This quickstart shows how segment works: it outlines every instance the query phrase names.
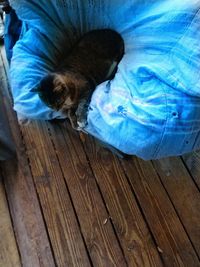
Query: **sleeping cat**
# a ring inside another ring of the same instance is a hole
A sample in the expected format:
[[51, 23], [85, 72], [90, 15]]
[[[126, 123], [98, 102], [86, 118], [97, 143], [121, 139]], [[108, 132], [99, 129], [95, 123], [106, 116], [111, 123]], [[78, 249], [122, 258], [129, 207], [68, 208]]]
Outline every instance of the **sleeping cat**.
[[100, 30], [94, 30], [87, 33], [78, 41], [61, 64], [55, 71], [48, 74], [41, 80], [39, 85], [37, 88], [30, 90], [33, 92], [37, 92], [44, 103], [51, 108], [57, 110], [67, 113], [73, 128], [78, 129], [82, 124], [82, 120], [84, 120], [86, 116], [88, 106], [93, 92], [96, 86], [101, 83], [114, 77], [117, 69], [117, 65], [121, 59], [124, 53], [124, 43], [122, 37], [116, 32], [110, 29], [104, 29]]

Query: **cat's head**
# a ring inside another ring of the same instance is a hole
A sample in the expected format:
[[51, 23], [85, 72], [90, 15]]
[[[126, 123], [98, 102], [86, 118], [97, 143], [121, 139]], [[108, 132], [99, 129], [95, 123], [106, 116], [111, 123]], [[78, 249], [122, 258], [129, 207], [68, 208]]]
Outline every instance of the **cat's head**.
[[47, 75], [42, 79], [37, 87], [31, 90], [31, 92], [37, 92], [42, 101], [49, 107], [56, 110], [69, 109], [73, 107], [77, 107], [79, 101], [83, 96], [82, 92], [84, 92], [88, 86], [86, 81], [75, 76], [74, 75], [65, 73], [66, 74], [58, 73], [51, 73]]

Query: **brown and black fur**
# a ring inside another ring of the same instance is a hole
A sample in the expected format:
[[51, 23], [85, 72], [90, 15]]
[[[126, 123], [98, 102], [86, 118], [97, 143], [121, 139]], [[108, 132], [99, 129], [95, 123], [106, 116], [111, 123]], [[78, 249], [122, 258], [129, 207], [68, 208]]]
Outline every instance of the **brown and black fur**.
[[[67, 113], [73, 127], [77, 129], [77, 124], [76, 111], [80, 102], [84, 99], [89, 101], [94, 90], [97, 85], [105, 81], [113, 78], [117, 69], [117, 65], [121, 59], [124, 53], [124, 42], [120, 35], [115, 31], [108, 29], [104, 29], [102, 30], [94, 30], [87, 33], [78, 41], [59, 67], [55, 72], [50, 73], [42, 79], [38, 88], [32, 91], [37, 91], [40, 97], [46, 105], [56, 110], [60, 110]], [[117, 63], [113, 65], [114, 61]]]

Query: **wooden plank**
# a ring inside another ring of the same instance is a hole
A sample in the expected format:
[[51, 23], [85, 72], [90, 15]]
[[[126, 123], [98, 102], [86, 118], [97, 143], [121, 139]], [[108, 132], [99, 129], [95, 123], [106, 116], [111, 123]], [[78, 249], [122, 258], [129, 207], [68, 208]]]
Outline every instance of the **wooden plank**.
[[137, 197], [155, 240], [160, 251], [164, 262], [166, 266], [186, 266], [195, 267], [200, 266], [200, 262], [184, 229], [162, 184], [150, 161], [146, 162], [137, 158], [127, 161], [121, 161], [131, 184]]
[[85, 266], [90, 266], [90, 264], [82, 238], [70, 198], [56, 155], [56, 153], [52, 144], [48, 131], [47, 122], [33, 122], [27, 126], [21, 127], [26, 145], [34, 179], [44, 216], [48, 230], [57, 265], [65, 267], [70, 266], [78, 267]]
[[184, 162], [191, 174], [191, 175], [195, 181], [200, 191], [200, 151], [196, 151], [189, 154], [187, 154], [182, 157]]
[[3, 185], [2, 178], [0, 175], [0, 217], [1, 215], [0, 222], [0, 267], [19, 267], [21, 266], [20, 259], [14, 234], [12, 227], [12, 225], [10, 215]]
[[3, 164], [3, 169], [4, 179], [10, 207], [11, 207], [11, 213], [15, 231], [23, 266], [28, 266], [32, 267], [39, 266], [44, 266], [48, 267], [51, 266], [55, 266], [51, 251], [50, 245], [48, 240], [46, 230], [43, 221], [39, 205], [33, 183], [30, 174], [30, 170], [27, 168], [28, 164], [22, 166], [21, 163], [13, 162], [13, 159]]
[[55, 266], [50, 244], [48, 238], [40, 208], [31, 173], [26, 155], [26, 153], [21, 134], [19, 129], [16, 116], [12, 109], [11, 102], [7, 91], [8, 89], [8, 85], [4, 67], [1, 58], [0, 60], [1, 74], [3, 77], [1, 80], [1, 86], [3, 94], [2, 96], [8, 117], [8, 119], [15, 144], [17, 152], [17, 158], [5, 162], [1, 165], [3, 174], [13, 223], [21, 257], [22, 265], [32, 267], [39, 266], [48, 267]]
[[[82, 244], [78, 237], [81, 235], [77, 227], [74, 227], [74, 223], [76, 226], [76, 221], [74, 221], [74, 218], [71, 213], [70, 208], [65, 206], [67, 196], [65, 194], [67, 190], [62, 191], [63, 195], [61, 200], [60, 198], [60, 205], [63, 200], [64, 204], [59, 206], [58, 211], [56, 205], [57, 203], [52, 197], [52, 195], [55, 196], [55, 194], [46, 195], [44, 193], [41, 204], [45, 204], [42, 207], [45, 212], [46, 217], [54, 219], [49, 221], [48, 222], [48, 229], [53, 236], [54, 240], [53, 246], [56, 259], [56, 265], [65, 267], [68, 266], [90, 266], [86, 253], [84, 249], [82, 249], [84, 253], [78, 251]], [[45, 180], [45, 178], [49, 178], [47, 171], [43, 176], [37, 177], [36, 184], [37, 182], [37, 188], [40, 192], [44, 189], [44, 191], [49, 189]], [[33, 260], [29, 260], [29, 263], [25, 262], [23, 266], [49, 266], [47, 267], [54, 266], [54, 262], [43, 263], [42, 261], [37, 263]], [[20, 132], [15, 118], [12, 117], [10, 105], [8, 110], [10, 122], [13, 126], [13, 131], [18, 133], [19, 137]], [[25, 147], [19, 142], [17, 142], [17, 151], [22, 151], [30, 154], [30, 146], [34, 145], [34, 143], [29, 143], [29, 151], [25, 151]], [[46, 257], [48, 262], [48, 246], [45, 244], [39, 255]], [[67, 217], [70, 222], [70, 228], [68, 227], [65, 231], [65, 225], [63, 226], [62, 222], [62, 218], [63, 212], [65, 218]], [[72, 262], [70, 257], [66, 248], [66, 242], [70, 248], [70, 252], [73, 257]], [[40, 244], [38, 237], [32, 237], [32, 243], [37, 242]], [[67, 230], [69, 230], [71, 235], [66, 237]], [[41, 255], [43, 250], [46, 250], [46, 255]], [[55, 224], [57, 226], [58, 232], [54, 231]], [[8, 99], [9, 96], [8, 91], [6, 91], [5, 94]], [[6, 76], [2, 82], [6, 83]], [[44, 235], [40, 235], [43, 239], [45, 243]], [[34, 135], [35, 140], [38, 140], [38, 137], [36, 133], [36, 139]], [[26, 191], [24, 198], [27, 200]], [[42, 184], [46, 187], [42, 189]], [[72, 236], [76, 238], [72, 241]], [[33, 204], [36, 202], [33, 198]], [[8, 103], [11, 104], [10, 98]], [[23, 192], [27, 190], [23, 188]], [[61, 186], [64, 188], [63, 183]], [[47, 174], [47, 177], [44, 176]], [[31, 230], [34, 232], [34, 229]], [[45, 230], [42, 231], [45, 233]]]
[[[111, 222], [107, 218], [109, 217], [94, 177], [89, 165], [78, 136], [76, 132], [70, 129], [63, 129], [64, 125], [60, 129], [58, 125], [51, 125], [50, 129], [51, 131], [52, 137], [63, 172], [75, 207], [87, 248], [91, 257], [92, 262], [95, 267], [102, 266], [100, 267], [110, 266], [108, 267], [117, 266], [123, 267], [127, 265], [112, 226]], [[106, 219], [107, 223], [105, 223]]]
[[121, 165], [118, 159], [111, 153], [109, 151], [102, 148], [95, 142], [93, 138], [86, 136], [83, 142], [86, 153], [87, 154], [94, 174], [97, 180], [107, 206], [109, 213], [122, 247], [128, 263], [128, 266], [157, 266], [163, 266], [156, 247], [151, 235], [139, 209], [135, 197], [125, 176]]
[[6, 56], [5, 46], [4, 45], [0, 45], [0, 50], [3, 63], [5, 71], [6, 71], [6, 75], [8, 78], [9, 66]]
[[180, 158], [176, 157], [177, 158], [170, 158], [153, 162], [154, 165], [160, 177], [165, 188], [168, 193], [173, 204], [191, 240], [194, 247], [200, 258], [200, 193], [189, 174]]
[[6, 58], [6, 54], [4, 46], [0, 45], [0, 79], [2, 88], [1, 93], [5, 97], [7, 97], [7, 102], [8, 100], [11, 104], [12, 103], [11, 99], [11, 95], [8, 89], [10, 89], [8, 78], [9, 76], [9, 66]]

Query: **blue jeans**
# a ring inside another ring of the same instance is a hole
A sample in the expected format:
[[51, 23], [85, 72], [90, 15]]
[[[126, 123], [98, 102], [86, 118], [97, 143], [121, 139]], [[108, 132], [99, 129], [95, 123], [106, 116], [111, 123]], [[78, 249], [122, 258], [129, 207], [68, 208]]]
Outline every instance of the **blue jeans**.
[[15, 44], [19, 38], [19, 37], [21, 33], [22, 22], [19, 20], [14, 10], [12, 8], [11, 11], [7, 14], [6, 15], [5, 21], [4, 40], [6, 54], [9, 64], [12, 57], [12, 51]]

